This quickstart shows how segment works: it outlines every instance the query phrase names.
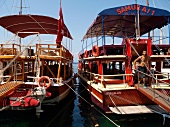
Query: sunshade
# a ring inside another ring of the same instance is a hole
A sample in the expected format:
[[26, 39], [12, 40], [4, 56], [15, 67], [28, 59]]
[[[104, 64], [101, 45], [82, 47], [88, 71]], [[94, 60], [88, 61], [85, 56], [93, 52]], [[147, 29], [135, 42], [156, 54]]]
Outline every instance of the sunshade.
[[138, 20], [137, 15], [139, 16], [140, 35], [146, 34], [148, 32], [156, 28], [160, 28], [169, 23], [170, 13], [170, 12], [165, 10], [151, 7], [141, 5], [133, 4], [132, 5], [128, 5], [112, 8], [106, 9], [100, 12], [95, 20], [89, 28], [86, 33], [83, 39], [100, 36], [105, 35], [109, 36], [124, 37], [135, 37], [136, 33], [136, 26], [138, 26], [136, 22]]
[[[40, 34], [53, 34], [57, 35], [58, 24], [58, 20], [54, 18], [46, 16], [38, 15], [11, 15], [9, 16], [5, 16], [0, 18], [0, 24], [2, 27], [15, 34], [19, 34], [17, 35], [22, 38], [26, 37], [30, 35], [32, 35], [38, 32]], [[65, 25], [64, 30], [64, 36], [69, 38], [72, 39], [72, 37], [67, 27]]]

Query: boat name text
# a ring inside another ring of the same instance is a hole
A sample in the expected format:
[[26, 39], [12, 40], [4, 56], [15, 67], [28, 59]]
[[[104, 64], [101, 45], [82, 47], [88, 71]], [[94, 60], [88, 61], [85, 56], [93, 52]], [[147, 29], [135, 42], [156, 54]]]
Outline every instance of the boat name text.
[[107, 92], [106, 95], [120, 95], [121, 93], [121, 91], [117, 91], [113, 92]]
[[130, 5], [126, 6], [119, 8], [116, 10], [119, 15], [122, 15], [120, 14], [125, 13], [125, 15], [136, 15], [133, 13], [130, 14], [129, 11], [137, 10], [142, 11], [142, 13], [140, 12], [141, 15], [146, 15], [147, 14], [154, 15], [155, 14], [155, 10], [151, 10], [149, 7], [145, 6], [141, 7], [140, 5]]

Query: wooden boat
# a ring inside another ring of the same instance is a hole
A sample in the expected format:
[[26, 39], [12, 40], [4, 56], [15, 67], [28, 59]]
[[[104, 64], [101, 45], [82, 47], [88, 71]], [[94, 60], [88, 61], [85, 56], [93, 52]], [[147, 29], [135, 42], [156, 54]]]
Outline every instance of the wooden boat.
[[[48, 104], [60, 101], [66, 97], [69, 93], [70, 89], [74, 85], [72, 65], [73, 61], [73, 55], [72, 55], [69, 47], [64, 47], [61, 43], [63, 36], [69, 39], [73, 39], [68, 29], [64, 23], [62, 18], [62, 9], [60, 6], [60, 18], [59, 20], [52, 17], [40, 15], [11, 15], [0, 18], [0, 25], [7, 30], [14, 34], [14, 35], [11, 39], [4, 43], [0, 44], [0, 104], [1, 110], [8, 109], [27, 109], [36, 107], [36, 112], [38, 116], [42, 112], [41, 107], [41, 103]], [[49, 38], [53, 36], [53, 41], [44, 41], [43, 39]], [[54, 35], [58, 35], [56, 41], [54, 39]], [[27, 42], [29, 38], [33, 39], [31, 41]], [[43, 38], [43, 34], [45, 37]]]
[[[168, 63], [170, 58], [166, 53], [170, 47], [170, 38], [168, 44], [154, 44], [154, 37], [148, 36], [146, 37], [147, 33], [157, 28], [160, 28], [164, 26], [169, 25], [170, 21], [170, 13], [169, 11], [151, 7], [135, 4], [122, 6], [106, 9], [100, 12], [97, 17], [92, 24], [88, 29], [82, 40], [83, 44], [82, 49], [79, 54], [78, 73], [80, 80], [81, 84], [86, 84], [86, 87], [90, 94], [91, 99], [93, 103], [102, 109], [105, 113], [126, 114], [133, 114], [156, 113], [170, 113], [170, 103], [169, 99], [170, 91], [170, 85], [169, 72], [163, 73], [163, 66], [169, 67]], [[148, 73], [145, 73], [148, 85], [145, 89], [140, 81], [139, 74], [143, 72], [133, 68], [133, 61], [137, 58], [142, 54], [143, 50], [147, 51], [147, 54], [149, 58], [149, 66], [147, 69]], [[151, 67], [155, 67], [155, 70], [151, 72]]]

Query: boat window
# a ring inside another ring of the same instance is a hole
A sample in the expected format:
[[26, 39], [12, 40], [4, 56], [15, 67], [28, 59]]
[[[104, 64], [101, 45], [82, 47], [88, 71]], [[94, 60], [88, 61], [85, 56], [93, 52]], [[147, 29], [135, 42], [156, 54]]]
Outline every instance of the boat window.
[[[170, 68], [170, 65], [167, 61], [163, 61], [163, 68]], [[170, 63], [170, 59], [166, 59], [169, 61]]]

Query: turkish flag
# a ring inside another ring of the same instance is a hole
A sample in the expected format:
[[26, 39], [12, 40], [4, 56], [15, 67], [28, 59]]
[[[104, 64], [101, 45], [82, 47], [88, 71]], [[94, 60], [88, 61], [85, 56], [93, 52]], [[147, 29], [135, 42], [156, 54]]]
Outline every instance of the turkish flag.
[[57, 36], [56, 43], [61, 45], [61, 43], [64, 33], [64, 23], [62, 11], [62, 7], [60, 5], [59, 18], [58, 23], [58, 27]]

